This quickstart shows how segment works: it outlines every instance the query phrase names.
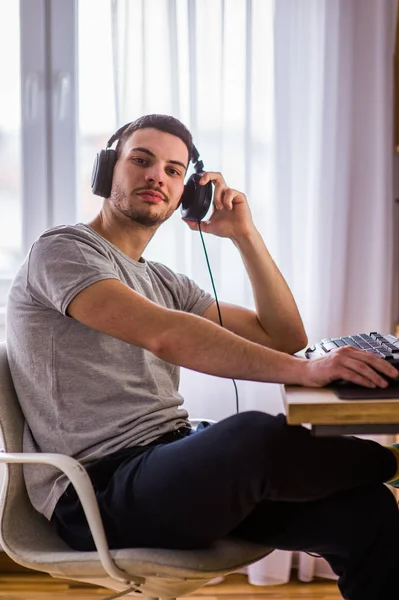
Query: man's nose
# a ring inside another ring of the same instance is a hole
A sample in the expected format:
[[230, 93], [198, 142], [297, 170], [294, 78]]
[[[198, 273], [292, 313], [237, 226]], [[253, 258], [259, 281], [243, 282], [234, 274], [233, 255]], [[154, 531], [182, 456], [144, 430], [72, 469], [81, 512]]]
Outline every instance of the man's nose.
[[161, 166], [156, 165], [152, 165], [147, 171], [145, 177], [146, 181], [150, 184], [161, 187], [165, 184], [164, 172]]

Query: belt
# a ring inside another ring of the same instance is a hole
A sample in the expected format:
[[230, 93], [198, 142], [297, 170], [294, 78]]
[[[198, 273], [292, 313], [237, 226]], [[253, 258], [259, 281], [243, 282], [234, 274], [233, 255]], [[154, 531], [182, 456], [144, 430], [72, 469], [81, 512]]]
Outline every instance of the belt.
[[188, 436], [193, 432], [192, 428], [187, 426], [183, 426], [171, 432], [165, 434], [153, 442], [153, 444], [171, 443], [178, 440]]

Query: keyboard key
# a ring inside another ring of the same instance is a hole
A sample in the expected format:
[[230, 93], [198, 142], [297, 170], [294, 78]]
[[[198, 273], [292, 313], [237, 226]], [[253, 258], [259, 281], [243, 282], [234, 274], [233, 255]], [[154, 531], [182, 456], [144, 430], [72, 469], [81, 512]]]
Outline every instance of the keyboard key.
[[388, 339], [386, 338], [389, 336], [385, 336], [384, 339], [384, 346], [389, 349], [394, 353], [399, 352], [399, 348], [398, 348]]
[[398, 348], [394, 346], [390, 346], [388, 347], [391, 353], [394, 354], [398, 354], [399, 352], [399, 348]]
[[358, 347], [356, 343], [352, 338], [353, 337], [342, 337], [343, 341], [347, 344], [345, 345], [349, 345], [353, 347]]
[[368, 343], [373, 342], [373, 338], [370, 335], [366, 334], [361, 334], [358, 336]]
[[387, 359], [392, 359], [393, 357], [393, 355], [388, 351], [381, 349], [380, 352], [386, 360]]
[[384, 337], [387, 341], [393, 343], [398, 342], [398, 338], [391, 334], [385, 334]]
[[381, 357], [382, 357], [380, 353], [381, 352], [379, 352], [372, 348], [368, 348], [370, 349], [366, 349], [365, 352]]
[[370, 334], [372, 338], [376, 341], [384, 341], [384, 339], [382, 335], [375, 332], [374, 332]]
[[332, 350], [337, 348], [337, 346], [333, 341], [329, 341], [321, 344], [326, 353]]
[[371, 347], [369, 343], [362, 341], [358, 343], [359, 347], [362, 349], [370, 348]]

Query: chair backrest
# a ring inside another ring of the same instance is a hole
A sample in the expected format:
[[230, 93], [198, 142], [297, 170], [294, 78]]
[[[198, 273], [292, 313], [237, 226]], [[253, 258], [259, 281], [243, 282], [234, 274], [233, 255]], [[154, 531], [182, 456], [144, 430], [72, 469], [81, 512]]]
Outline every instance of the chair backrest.
[[14, 387], [10, 371], [7, 357], [6, 342], [1, 340], [0, 345], [0, 423], [3, 430], [4, 450], [8, 452], [22, 452], [22, 442], [24, 419]]
[[[29, 561], [34, 554], [39, 551], [58, 550], [65, 550], [69, 547], [58, 537], [52, 525], [41, 515], [32, 506], [27, 493], [21, 464], [8, 464], [1, 467], [4, 471], [4, 478], [1, 483], [0, 496], [0, 544], [13, 560], [21, 564], [25, 563], [24, 557]], [[0, 432], [3, 438], [3, 449], [7, 452], [21, 452], [24, 426], [24, 419], [14, 387], [9, 367], [5, 342], [0, 342]]]

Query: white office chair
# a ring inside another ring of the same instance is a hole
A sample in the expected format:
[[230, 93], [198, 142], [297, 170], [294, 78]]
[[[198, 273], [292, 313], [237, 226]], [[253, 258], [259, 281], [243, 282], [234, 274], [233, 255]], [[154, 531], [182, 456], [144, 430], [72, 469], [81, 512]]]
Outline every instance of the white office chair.
[[[119, 592], [104, 600], [109, 600], [126, 595], [131, 596], [141, 594], [150, 598], [173, 598], [190, 593], [216, 577], [233, 572], [260, 559], [270, 553], [272, 549], [256, 544], [233, 538], [222, 539], [208, 549], [196, 550], [175, 550], [144, 548], [125, 549], [109, 551], [94, 491], [85, 469], [73, 458], [60, 454], [38, 453], [22, 453], [22, 437], [24, 420], [12, 381], [8, 363], [5, 342], [0, 342], [0, 432], [3, 437], [4, 445], [0, 452], [0, 463], [5, 463], [5, 474], [0, 493], [0, 544], [10, 558], [21, 565], [56, 577], [91, 583]], [[82, 504], [95, 542], [97, 552], [83, 552], [72, 550], [57, 534], [54, 527], [32, 507], [27, 493], [22, 472], [22, 463], [44, 463], [56, 466], [66, 474], [74, 486]]]

